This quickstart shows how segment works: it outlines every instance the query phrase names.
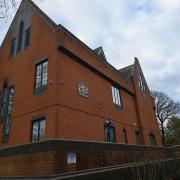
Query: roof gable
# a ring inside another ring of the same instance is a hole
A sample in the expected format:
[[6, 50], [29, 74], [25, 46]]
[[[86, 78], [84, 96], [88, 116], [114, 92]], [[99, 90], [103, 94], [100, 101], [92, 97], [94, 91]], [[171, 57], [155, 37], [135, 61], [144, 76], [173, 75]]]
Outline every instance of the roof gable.
[[94, 49], [94, 52], [100, 57], [104, 60], [107, 61], [107, 59], [106, 58], [102, 47], [97, 47], [99, 48]]
[[121, 73], [123, 77], [129, 81], [131, 81], [134, 74], [134, 64], [132, 64], [132, 65], [125, 67], [121, 69], [119, 69], [120, 74]]
[[24, 23], [24, 29], [27, 29], [31, 27], [32, 21], [32, 16], [35, 15], [39, 15], [51, 28], [55, 28], [57, 27], [56, 23], [47, 16], [35, 3], [30, 0], [22, 0], [22, 1], [18, 9], [14, 18], [11, 23], [10, 27], [9, 28], [1, 45], [2, 46], [6, 38], [7, 34], [12, 33], [12, 40], [15, 37], [17, 37], [19, 26], [20, 22], [23, 21]]
[[138, 78], [139, 84], [141, 80], [142, 82], [143, 80], [143, 84], [145, 85], [145, 88], [149, 90], [149, 88], [147, 84], [146, 80], [141, 67], [139, 61], [137, 57], [135, 57], [134, 64], [134, 76], [133, 74], [134, 78], [136, 76]]

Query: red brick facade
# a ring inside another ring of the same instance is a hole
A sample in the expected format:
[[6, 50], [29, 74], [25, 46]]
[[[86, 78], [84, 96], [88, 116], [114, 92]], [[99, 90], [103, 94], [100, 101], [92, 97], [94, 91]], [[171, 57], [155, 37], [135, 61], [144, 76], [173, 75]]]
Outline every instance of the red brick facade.
[[[141, 68], [136, 58], [134, 64], [121, 70], [117, 70], [108, 63], [62, 26], [54, 24], [38, 7], [28, 0], [24, 0], [21, 5], [0, 48], [0, 89], [3, 89], [3, 85], [5, 81], [11, 86], [15, 87], [8, 142], [4, 143], [0, 143], [1, 147], [27, 143], [31, 143], [32, 125], [32, 118], [41, 115], [45, 116], [45, 139], [64, 139], [94, 141], [105, 141], [104, 124], [107, 120], [111, 122], [115, 130], [115, 142], [119, 143], [123, 143], [123, 129], [126, 129], [128, 144], [136, 144], [135, 132], [139, 131], [141, 144], [150, 145], [149, 134], [153, 133], [156, 138], [157, 145], [161, 145], [161, 141], [160, 134], [154, 110], [154, 103], [143, 75]], [[14, 37], [18, 41], [18, 32], [19, 23], [23, 18], [25, 25], [29, 23], [31, 28], [30, 45], [27, 49], [22, 46], [21, 51], [9, 57], [11, 41]], [[36, 63], [48, 58], [48, 79], [46, 89], [38, 93], [34, 93]], [[112, 85], [119, 89], [122, 106], [119, 110], [114, 106], [111, 87]], [[88, 97], [79, 96], [78, 85], [82, 80], [88, 88]], [[2, 142], [4, 121], [1, 119], [0, 128], [0, 142]], [[145, 90], [140, 87], [140, 74], [143, 79]], [[28, 7], [28, 11], [20, 12], [23, 7]], [[24, 17], [29, 18], [27, 21]]]

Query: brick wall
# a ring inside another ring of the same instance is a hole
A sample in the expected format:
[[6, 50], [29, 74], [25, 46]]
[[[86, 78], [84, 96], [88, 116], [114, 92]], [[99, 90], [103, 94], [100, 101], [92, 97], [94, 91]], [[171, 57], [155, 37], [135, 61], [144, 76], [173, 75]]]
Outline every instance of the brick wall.
[[[149, 139], [148, 135], [152, 130], [155, 134], [157, 139], [157, 145], [161, 145], [160, 135], [155, 116], [151, 102], [152, 100], [147, 92], [146, 98], [138, 91], [138, 87], [134, 87], [133, 83], [124, 79], [118, 71], [108, 63], [106, 63], [101, 59], [87, 46], [64, 28], [49, 22], [48, 18], [42, 13], [36, 13], [37, 7], [30, 14], [28, 22], [31, 22], [31, 31], [30, 46], [24, 49], [9, 59], [9, 52], [11, 39], [14, 38], [13, 31], [17, 30], [18, 24], [24, 16], [23, 14], [19, 15], [13, 22], [13, 26], [8, 32], [0, 49], [0, 88], [1, 90], [5, 79], [7, 79], [9, 86], [14, 85], [15, 89], [13, 107], [11, 119], [10, 137], [8, 143], [1, 143], [3, 123], [0, 123], [0, 147], [5, 147], [20, 144], [29, 143], [31, 140], [31, 135], [32, 117], [42, 114], [46, 115], [46, 127], [45, 134], [46, 140], [57, 138], [62, 138], [78, 140], [97, 141], [104, 142], [104, 123], [107, 119], [112, 121], [115, 128], [116, 140], [117, 143], [122, 143], [122, 138], [123, 128], [126, 128], [128, 141], [129, 144], [135, 144], [135, 129], [141, 129], [143, 133], [141, 135], [145, 140], [140, 143], [145, 144], [149, 144]], [[42, 93], [34, 94], [35, 66], [38, 61], [48, 58], [48, 78], [47, 89]], [[115, 84], [120, 90], [122, 105], [122, 110], [117, 110], [113, 104], [111, 88], [111, 84]], [[85, 98], [80, 96], [77, 88], [79, 81], [83, 81], [87, 84], [89, 91], [89, 97]], [[85, 63], [94, 68], [97, 72], [94, 72], [75, 60], [59, 49], [60, 46], [75, 55]], [[27, 9], [35, 7], [33, 6], [27, 6]], [[138, 82], [135, 78], [135, 84]]]
[[[0, 176], [21, 176], [44, 175], [49, 175], [80, 170], [85, 170], [94, 168], [111, 166], [135, 162], [141, 162], [151, 160], [149, 161], [160, 159], [174, 158], [178, 156], [177, 152], [180, 153], [176, 149], [159, 147], [141, 146], [130, 145], [116, 144], [103, 143], [91, 142], [73, 141], [61, 140], [53, 140], [49, 141], [23, 145], [0, 149]], [[67, 153], [76, 153], [76, 164], [67, 164]]]

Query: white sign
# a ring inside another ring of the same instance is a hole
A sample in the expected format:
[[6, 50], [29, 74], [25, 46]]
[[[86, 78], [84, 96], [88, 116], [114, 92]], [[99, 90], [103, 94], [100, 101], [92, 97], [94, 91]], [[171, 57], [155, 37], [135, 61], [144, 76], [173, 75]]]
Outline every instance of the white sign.
[[68, 164], [75, 164], [76, 162], [76, 153], [68, 153], [67, 156], [67, 160]]

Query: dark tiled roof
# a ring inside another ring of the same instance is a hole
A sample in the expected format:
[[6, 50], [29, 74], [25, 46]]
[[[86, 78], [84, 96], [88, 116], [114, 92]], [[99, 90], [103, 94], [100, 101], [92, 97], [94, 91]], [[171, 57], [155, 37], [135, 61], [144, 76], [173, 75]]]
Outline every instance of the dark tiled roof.
[[104, 60], [107, 61], [107, 59], [106, 58], [102, 47], [97, 47], [99, 48], [94, 49], [94, 52], [100, 57]]
[[123, 77], [129, 81], [131, 81], [132, 76], [133, 78], [134, 70], [134, 64], [131, 65], [126, 67], [125, 67], [121, 69], [119, 69], [119, 71]]

